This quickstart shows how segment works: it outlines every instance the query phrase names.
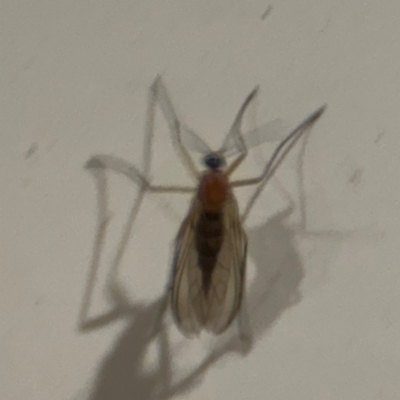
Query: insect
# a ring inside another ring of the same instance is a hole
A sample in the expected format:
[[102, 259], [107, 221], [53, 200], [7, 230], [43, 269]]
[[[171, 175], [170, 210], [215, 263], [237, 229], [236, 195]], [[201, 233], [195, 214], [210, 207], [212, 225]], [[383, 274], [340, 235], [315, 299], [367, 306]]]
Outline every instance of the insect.
[[[173, 317], [180, 331], [186, 336], [198, 335], [203, 329], [217, 335], [224, 332], [230, 325], [240, 310], [244, 294], [247, 251], [247, 237], [243, 227], [243, 222], [248, 213], [249, 206], [241, 216], [233, 188], [255, 185], [257, 189], [251, 201], [251, 206], [279, 162], [278, 156], [283, 154], [306, 130], [312, 126], [325, 110], [326, 106], [322, 106], [304, 120], [279, 143], [260, 175], [251, 179], [239, 180], [230, 180], [231, 176], [247, 156], [247, 146], [241, 131], [242, 120], [246, 110], [258, 91], [258, 86], [245, 99], [220, 149], [214, 152], [196, 135], [192, 132], [196, 145], [208, 150], [202, 161], [205, 168], [202, 172], [198, 171], [184, 141], [182, 132], [188, 129], [179, 121], [167, 92], [160, 78], [157, 78], [152, 86], [153, 97], [158, 101], [169, 125], [176, 149], [188, 171], [198, 184], [197, 188], [175, 186], [171, 187], [155, 186], [150, 184], [144, 174], [135, 172], [145, 190], [157, 192], [194, 193], [189, 210], [179, 229], [175, 242], [171, 281], [168, 289]], [[237, 149], [237, 154], [231, 163], [226, 162], [233, 143]]]

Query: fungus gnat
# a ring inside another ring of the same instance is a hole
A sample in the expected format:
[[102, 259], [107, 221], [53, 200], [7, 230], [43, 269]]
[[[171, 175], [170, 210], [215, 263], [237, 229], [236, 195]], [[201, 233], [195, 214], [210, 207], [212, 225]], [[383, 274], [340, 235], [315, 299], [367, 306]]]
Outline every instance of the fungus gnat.
[[[182, 137], [182, 132], [186, 129], [178, 119], [161, 78], [157, 78], [152, 86], [153, 96], [160, 104], [162, 111], [168, 122], [176, 149], [183, 163], [197, 183], [197, 187], [165, 186], [152, 186], [145, 176], [136, 171], [137, 177], [145, 190], [157, 192], [194, 193], [188, 213], [181, 225], [175, 240], [171, 280], [168, 288], [173, 317], [180, 331], [186, 336], [198, 335], [203, 329], [214, 334], [220, 334], [228, 328], [240, 310], [244, 294], [247, 250], [247, 237], [243, 227], [244, 216], [240, 215], [238, 205], [233, 189], [239, 187], [257, 185], [257, 190], [266, 183], [278, 163], [278, 157], [308, 129], [314, 124], [324, 111], [327, 106], [322, 106], [306, 118], [279, 143], [260, 175], [251, 179], [237, 180], [230, 180], [233, 173], [247, 156], [247, 146], [241, 130], [243, 115], [258, 91], [258, 86], [245, 99], [220, 149], [216, 151], [209, 151], [203, 158], [204, 171], [198, 171]], [[237, 154], [231, 163], [227, 163], [226, 157], [230, 154], [232, 143], [237, 147]], [[197, 135], [195, 141], [204, 149], [210, 149]]]

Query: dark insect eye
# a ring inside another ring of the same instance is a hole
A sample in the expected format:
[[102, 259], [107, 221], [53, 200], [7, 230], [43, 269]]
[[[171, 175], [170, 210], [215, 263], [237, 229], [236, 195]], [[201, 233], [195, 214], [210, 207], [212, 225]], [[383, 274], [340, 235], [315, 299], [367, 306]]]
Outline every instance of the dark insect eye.
[[208, 168], [213, 169], [217, 169], [221, 168], [224, 164], [224, 160], [223, 159], [220, 155], [212, 153], [207, 155], [206, 155], [203, 160], [204, 163]]

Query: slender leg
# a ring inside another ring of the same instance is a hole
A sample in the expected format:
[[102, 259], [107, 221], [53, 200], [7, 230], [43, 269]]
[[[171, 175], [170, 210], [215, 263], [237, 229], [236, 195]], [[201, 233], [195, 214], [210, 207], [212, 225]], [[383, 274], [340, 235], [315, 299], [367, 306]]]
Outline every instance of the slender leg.
[[231, 186], [236, 187], [247, 186], [257, 184], [270, 177], [273, 164], [279, 154], [286, 144], [292, 139], [296, 140], [309, 128], [315, 123], [326, 109], [326, 105], [324, 105], [308, 117], [299, 125], [278, 145], [260, 176], [253, 178], [243, 180], [239, 180], [231, 182]]
[[[102, 248], [104, 243], [108, 218], [107, 201], [107, 182], [105, 172], [106, 168], [124, 175], [140, 186], [137, 198], [132, 207], [111, 267], [107, 277], [107, 289], [115, 295], [117, 284], [117, 274], [123, 253], [127, 245], [134, 222], [138, 213], [146, 191], [183, 193], [194, 192], [194, 188], [178, 186], [159, 186], [151, 185], [147, 178], [150, 172], [154, 129], [155, 106], [158, 99], [157, 84], [161, 85], [159, 77], [153, 84], [149, 93], [148, 101], [144, 148], [143, 149], [143, 167], [141, 172], [133, 165], [117, 157], [109, 155], [98, 155], [91, 158], [86, 164], [86, 168], [90, 170], [96, 178], [98, 185], [98, 205], [99, 209], [98, 222], [98, 229], [88, 278], [83, 297], [81, 310], [79, 315], [78, 325], [80, 330], [86, 330], [110, 322], [123, 314], [124, 307], [120, 306], [106, 315], [89, 320], [88, 314], [101, 257]], [[171, 126], [171, 117], [177, 121], [171, 105], [165, 93], [164, 100], [169, 107], [163, 107], [163, 111]], [[179, 124], [176, 123], [178, 130], [175, 134], [180, 139]], [[124, 296], [112, 296], [120, 299]], [[117, 293], [123, 293], [119, 289]]]
[[[259, 184], [246, 206], [242, 215], [242, 222], [244, 222], [264, 187], [270, 178], [288, 153], [300, 137], [312, 126], [325, 110], [326, 106], [323, 106], [307, 118], [284, 139], [281, 142], [277, 147], [266, 165], [264, 170], [261, 175], [255, 178], [235, 181], [231, 182], [232, 187], [241, 187]], [[284, 149], [282, 154], [279, 153]], [[285, 147], [289, 142], [289, 146]]]
[[241, 107], [235, 119], [228, 135], [222, 147], [223, 150], [229, 140], [231, 135], [234, 135], [234, 140], [236, 137], [236, 144], [238, 148], [240, 153], [236, 159], [232, 162], [225, 172], [226, 175], [229, 176], [234, 172], [246, 157], [248, 151], [241, 132], [241, 128], [242, 124], [243, 116], [248, 106], [256, 95], [258, 91], [259, 87], [257, 86], [247, 97]]
[[197, 188], [177, 185], [166, 186], [152, 185], [148, 180], [143, 173], [142, 173], [133, 165], [120, 158], [110, 155], [96, 155], [90, 159], [86, 165], [86, 168], [91, 169], [108, 169], [120, 174], [124, 175], [137, 184], [144, 190], [151, 192], [166, 193], [193, 193]]
[[177, 116], [165, 86], [164, 85], [160, 76], [158, 76], [152, 85], [151, 89], [154, 97], [159, 103], [164, 116], [166, 119], [169, 126], [174, 144], [175, 144], [182, 162], [196, 182], [199, 180], [200, 173], [199, 173], [191, 156], [183, 143], [181, 135], [181, 124]]

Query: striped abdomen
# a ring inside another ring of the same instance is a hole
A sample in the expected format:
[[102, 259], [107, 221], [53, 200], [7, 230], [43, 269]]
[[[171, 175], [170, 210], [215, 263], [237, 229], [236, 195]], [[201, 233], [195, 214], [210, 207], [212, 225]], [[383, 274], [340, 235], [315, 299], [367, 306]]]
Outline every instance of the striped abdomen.
[[210, 287], [211, 280], [213, 271], [214, 271], [223, 240], [224, 231], [223, 226], [223, 213], [212, 213], [204, 212], [200, 215], [196, 229], [196, 246], [198, 253], [198, 264], [202, 271], [202, 284], [205, 294], [207, 294]]
[[202, 271], [202, 281], [203, 291], [207, 294], [209, 290], [211, 281], [223, 240], [224, 230], [224, 226], [223, 209], [229, 193], [229, 186], [227, 178], [223, 172], [219, 170], [209, 170], [203, 176], [199, 188], [198, 197], [202, 204], [203, 210], [199, 217], [196, 228], [196, 246], [198, 253], [198, 264]]

